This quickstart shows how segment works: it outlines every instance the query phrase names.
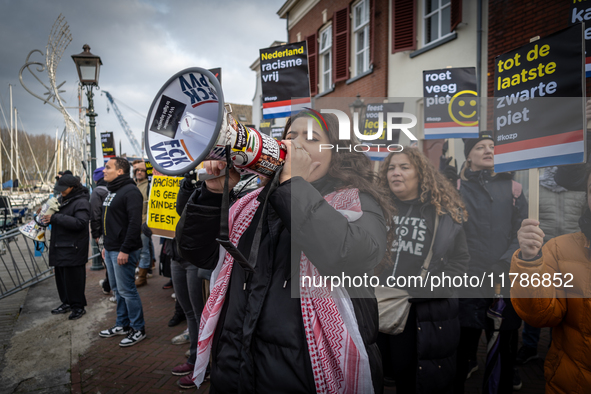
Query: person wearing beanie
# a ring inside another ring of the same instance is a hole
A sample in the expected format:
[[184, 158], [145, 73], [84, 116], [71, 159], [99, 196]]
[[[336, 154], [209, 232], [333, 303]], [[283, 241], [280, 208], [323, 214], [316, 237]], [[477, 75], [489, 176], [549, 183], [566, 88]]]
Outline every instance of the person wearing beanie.
[[[513, 254], [518, 248], [517, 232], [522, 222], [528, 215], [528, 205], [520, 184], [514, 181], [511, 173], [494, 173], [494, 141], [492, 133], [484, 131], [475, 139], [466, 139], [464, 150], [466, 162], [460, 176], [459, 191], [468, 212], [468, 220], [463, 223], [466, 235], [470, 258], [467, 273], [468, 277], [490, 275], [496, 283], [501, 283], [503, 276], [506, 284], [510, 282], [508, 275]], [[460, 338], [457, 357], [455, 393], [464, 393], [464, 382], [470, 374], [478, 369], [476, 354], [481, 333], [484, 329], [488, 340], [493, 332], [491, 320], [487, 318], [487, 311], [492, 304], [496, 289], [489, 281], [487, 285], [476, 288], [459, 288]], [[515, 357], [517, 352], [518, 332], [521, 322], [512, 305], [509, 292], [510, 287], [506, 286], [501, 289], [506, 305], [502, 313], [503, 319], [499, 335], [499, 341], [501, 368], [499, 387], [498, 391], [504, 393], [522, 387], [515, 365]]]
[[54, 267], [57, 290], [62, 304], [50, 312], [53, 314], [62, 314], [70, 311], [69, 320], [77, 320], [86, 313], [84, 309], [86, 305], [85, 291], [86, 271], [85, 266], [88, 259], [89, 244], [88, 239], [88, 225], [90, 214], [89, 193], [87, 189], [81, 185], [79, 179], [70, 174], [63, 174], [54, 186], [54, 194], [60, 196], [58, 200], [60, 204], [59, 212], [49, 215], [42, 215], [41, 220], [45, 223], [52, 226], [51, 235], [51, 241], [49, 247], [49, 265]]
[[[105, 199], [108, 194], [107, 183], [104, 179], [104, 173], [103, 175], [104, 166], [96, 169], [93, 173], [93, 181], [97, 184], [90, 197], [91, 212], [90, 221], [91, 236], [101, 250], [102, 248], [102, 223], [101, 219], [102, 213], [102, 205]], [[104, 294], [109, 294], [111, 290], [108, 279], [108, 274], [107, 272], [105, 279], [99, 282]], [[104, 262], [101, 257], [101, 261], [104, 265]]]

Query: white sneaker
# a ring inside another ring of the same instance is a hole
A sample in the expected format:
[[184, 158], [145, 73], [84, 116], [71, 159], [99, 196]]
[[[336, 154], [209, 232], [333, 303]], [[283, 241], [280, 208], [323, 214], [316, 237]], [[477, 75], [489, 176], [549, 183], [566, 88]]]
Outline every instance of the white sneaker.
[[176, 299], [176, 297], [175, 293], [172, 293], [171, 297], [174, 299]]
[[119, 345], [122, 347], [126, 347], [135, 345], [137, 343], [146, 338], [145, 329], [140, 330], [136, 330], [132, 328], [130, 328], [130, 330], [126, 338], [125, 338], [121, 341]]
[[190, 343], [190, 339], [189, 335], [188, 328], [182, 333], [174, 337], [171, 342], [175, 345], [179, 345], [183, 344]]
[[109, 301], [113, 303], [114, 303], [118, 302], [116, 300], [116, 298], [117, 297], [113, 296], [109, 298]]
[[107, 338], [119, 335], [126, 335], [134, 330], [129, 327], [126, 327], [114, 326], [110, 328], [105, 330], [100, 331], [99, 334], [100, 337]]

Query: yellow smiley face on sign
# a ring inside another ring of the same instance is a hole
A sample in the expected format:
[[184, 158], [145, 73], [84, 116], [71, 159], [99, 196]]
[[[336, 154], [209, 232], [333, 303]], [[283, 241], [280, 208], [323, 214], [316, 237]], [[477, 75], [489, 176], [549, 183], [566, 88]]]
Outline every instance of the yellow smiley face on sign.
[[476, 126], [478, 123], [478, 110], [477, 92], [470, 90], [463, 90], [453, 96], [449, 103], [448, 110], [449, 114], [453, 121], [462, 126]]

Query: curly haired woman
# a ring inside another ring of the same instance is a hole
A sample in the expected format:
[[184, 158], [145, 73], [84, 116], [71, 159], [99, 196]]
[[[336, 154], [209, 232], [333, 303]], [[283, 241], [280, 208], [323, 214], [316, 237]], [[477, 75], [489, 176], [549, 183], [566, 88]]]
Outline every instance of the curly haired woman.
[[[468, 215], [458, 193], [444, 176], [437, 172], [424, 155], [417, 148], [405, 148], [401, 153], [391, 153], [382, 164], [379, 173], [379, 183], [389, 188], [398, 213], [393, 217], [395, 233], [390, 255], [378, 268], [380, 283], [384, 283], [388, 276], [400, 279], [419, 276], [430, 250], [432, 254], [428, 268], [429, 275], [461, 276], [465, 271], [469, 258], [464, 230], [462, 224]], [[411, 296], [411, 307], [403, 332], [397, 335], [379, 334], [378, 344], [383, 357], [384, 375], [395, 380], [397, 393], [451, 393], [455, 366], [455, 355], [459, 340], [458, 300], [454, 296], [453, 288], [441, 287], [432, 292], [408, 285], [404, 286], [402, 280], [396, 280], [397, 287], [405, 288]]]

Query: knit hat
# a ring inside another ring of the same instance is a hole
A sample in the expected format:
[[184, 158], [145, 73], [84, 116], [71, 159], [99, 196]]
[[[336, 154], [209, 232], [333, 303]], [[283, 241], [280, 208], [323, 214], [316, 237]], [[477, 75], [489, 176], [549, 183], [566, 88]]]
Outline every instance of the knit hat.
[[98, 182], [99, 180], [104, 178], [104, 172], [103, 174], [104, 167], [100, 167], [93, 171], [93, 178], [94, 182]]
[[467, 139], [463, 139], [464, 145], [464, 154], [466, 158], [477, 143], [483, 140], [489, 139], [493, 141], [494, 143], [494, 139], [491, 131], [483, 131], [479, 133], [479, 137], [477, 138]]

